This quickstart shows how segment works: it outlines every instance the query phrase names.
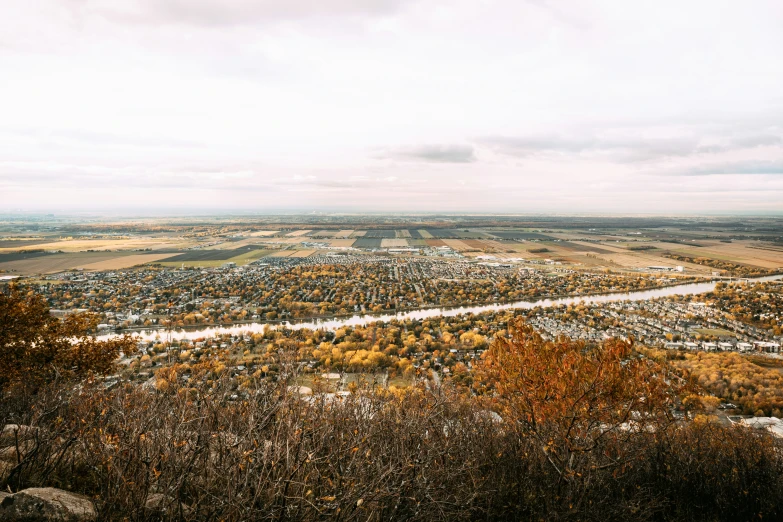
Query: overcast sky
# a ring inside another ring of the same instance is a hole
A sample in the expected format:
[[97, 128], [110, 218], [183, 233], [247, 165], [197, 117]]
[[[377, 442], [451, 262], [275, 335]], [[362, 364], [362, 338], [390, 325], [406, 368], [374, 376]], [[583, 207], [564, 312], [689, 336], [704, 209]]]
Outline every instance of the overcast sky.
[[139, 211], [314, 209], [324, 210], [657, 213], [783, 213], [783, 1], [756, 1], [390, 0], [4, 0], [0, 9], [0, 210], [98, 210]]

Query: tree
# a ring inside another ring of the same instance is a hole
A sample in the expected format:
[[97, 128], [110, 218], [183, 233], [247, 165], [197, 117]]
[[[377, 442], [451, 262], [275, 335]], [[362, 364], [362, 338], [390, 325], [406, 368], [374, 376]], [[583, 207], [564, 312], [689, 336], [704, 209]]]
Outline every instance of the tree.
[[97, 325], [97, 317], [85, 314], [71, 314], [60, 320], [50, 315], [47, 303], [40, 295], [30, 293], [26, 295], [15, 286], [10, 286], [7, 293], [0, 292], [0, 392], [5, 392], [13, 388], [21, 388], [34, 391], [41, 386], [58, 379], [66, 381], [78, 381], [94, 374], [104, 374], [110, 371], [121, 350], [128, 351], [133, 347], [133, 340], [127, 336], [100, 342], [88, 333]]
[[510, 336], [496, 338], [477, 366], [474, 381], [477, 390], [519, 436], [534, 441], [534, 447], [560, 478], [558, 482], [563, 488], [575, 488], [590, 481], [596, 470], [632, 466], [644, 453], [645, 434], [662, 432], [675, 421], [671, 414], [682, 392], [666, 368], [633, 350], [633, 342], [614, 339], [595, 345], [562, 337], [554, 341], [546, 341], [520, 318], [509, 327]]

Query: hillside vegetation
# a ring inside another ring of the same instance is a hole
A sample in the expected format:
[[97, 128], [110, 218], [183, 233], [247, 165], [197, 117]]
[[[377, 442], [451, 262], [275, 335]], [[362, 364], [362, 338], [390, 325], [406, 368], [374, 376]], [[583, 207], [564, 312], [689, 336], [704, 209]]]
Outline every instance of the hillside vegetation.
[[[783, 457], [775, 438], [750, 430], [682, 420], [688, 409], [679, 398], [697, 392], [679, 383], [666, 364], [641, 355], [630, 342], [612, 340], [595, 346], [563, 338], [547, 342], [519, 320], [502, 336], [497, 336], [473, 371], [470, 386], [424, 378], [406, 390], [358, 384], [344, 397], [329, 395], [301, 396], [290, 384], [297, 378], [296, 365], [281, 353], [281, 370], [272, 378], [258, 378], [238, 384], [218, 362], [160, 368], [155, 379], [143, 385], [123, 383], [108, 389], [99, 375], [108, 371], [103, 365], [74, 364], [76, 355], [101, 361], [123, 347], [116, 343], [97, 343], [71, 330], [58, 331], [36, 296], [0, 295], [0, 359], [9, 359], [14, 378], [1, 382], [0, 422], [19, 427], [3, 431], [0, 488], [13, 491], [48, 485], [91, 497], [101, 520], [575, 520], [742, 520], [783, 517]], [[27, 365], [37, 369], [32, 380], [21, 378]], [[64, 335], [82, 342], [53, 342]], [[38, 331], [53, 331], [51, 340]]]

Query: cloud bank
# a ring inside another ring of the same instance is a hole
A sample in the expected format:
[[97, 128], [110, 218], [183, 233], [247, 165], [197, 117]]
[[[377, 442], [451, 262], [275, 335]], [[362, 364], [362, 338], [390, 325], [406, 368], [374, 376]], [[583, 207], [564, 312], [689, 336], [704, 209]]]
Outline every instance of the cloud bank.
[[783, 73], [778, 52], [783, 46], [783, 4], [770, 0], [745, 5], [714, 1], [635, 3], [607, 0], [587, 3], [496, 0], [336, 0], [331, 2], [259, 0], [8, 0], [0, 20], [0, 210], [232, 209], [263, 212], [268, 208], [403, 211], [741, 213], [783, 213]]

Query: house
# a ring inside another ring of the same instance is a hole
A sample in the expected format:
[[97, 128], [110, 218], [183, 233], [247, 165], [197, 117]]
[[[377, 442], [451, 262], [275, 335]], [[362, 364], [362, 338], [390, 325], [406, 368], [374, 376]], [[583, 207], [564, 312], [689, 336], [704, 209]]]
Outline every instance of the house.
[[758, 341], [754, 341], [753, 343], [756, 350], [761, 352], [770, 353], [780, 353], [780, 346], [778, 343], [774, 342]]

